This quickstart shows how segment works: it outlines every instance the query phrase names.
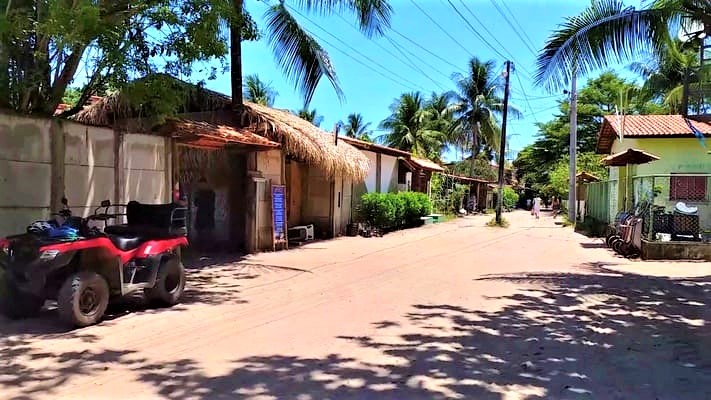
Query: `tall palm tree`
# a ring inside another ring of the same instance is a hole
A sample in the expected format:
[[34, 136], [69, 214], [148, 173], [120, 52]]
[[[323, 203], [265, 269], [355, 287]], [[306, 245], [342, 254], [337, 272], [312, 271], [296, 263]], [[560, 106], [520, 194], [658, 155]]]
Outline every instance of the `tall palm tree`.
[[430, 129], [429, 122], [432, 117], [432, 112], [426, 108], [426, 103], [422, 96], [419, 92], [402, 94], [390, 107], [392, 114], [380, 123], [380, 127], [390, 132], [375, 139], [391, 147], [411, 152], [417, 156], [429, 158], [433, 157], [446, 141], [446, 135], [442, 132]]
[[253, 74], [246, 77], [243, 87], [243, 94], [244, 100], [270, 107], [274, 104], [275, 99], [278, 94], [273, 88], [270, 83], [266, 83], [259, 78], [257, 74]]
[[[305, 17], [304, 13], [311, 13], [319, 15], [331, 15], [344, 13], [350, 13], [356, 18], [359, 29], [368, 37], [381, 36], [390, 25], [392, 10], [388, 0], [301, 0], [287, 1], [281, 0], [267, 10], [265, 15], [266, 23], [266, 35], [277, 62], [287, 77], [302, 94], [307, 105], [309, 103], [321, 78], [325, 76], [329, 80], [339, 97], [343, 96], [332, 62], [326, 51], [316, 40], [313, 35], [302, 26], [296, 16]], [[242, 104], [242, 58], [241, 43], [243, 39], [255, 39], [258, 32], [243, 0], [231, 0], [233, 15], [228, 20], [230, 27], [231, 76], [233, 107], [239, 109]], [[215, 0], [220, 4], [230, 0]], [[288, 3], [293, 3], [296, 8]]]
[[370, 136], [373, 132], [369, 130], [370, 122], [365, 123], [363, 116], [359, 113], [353, 113], [348, 115], [346, 123], [341, 123], [345, 132], [346, 136], [353, 138], [370, 142], [371, 140]]
[[[504, 108], [503, 99], [503, 86], [494, 61], [483, 61], [476, 57], [472, 57], [469, 62], [466, 75], [455, 73], [453, 77], [458, 89], [453, 110], [455, 115], [453, 143], [463, 148], [466, 146], [470, 148], [473, 161], [476, 157], [484, 145], [497, 148], [500, 141], [500, 128], [495, 117], [502, 113]], [[509, 115], [515, 118], [521, 115], [520, 111], [509, 104]]]
[[303, 108], [294, 112], [297, 115], [301, 118], [309, 122], [318, 127], [319, 127], [323, 121], [323, 116], [318, 115], [316, 109], [310, 110], [306, 104]]
[[[578, 16], [568, 17], [550, 37], [537, 60], [538, 66], [536, 76], [536, 82], [554, 93], [568, 87], [572, 76], [583, 76], [595, 70], [603, 69], [610, 63], [618, 63], [629, 62], [641, 54], [661, 54], [669, 42], [670, 28], [694, 31], [694, 23], [701, 23], [701, 30], [707, 34], [711, 34], [711, 3], [707, 0], [655, 0], [648, 8], [637, 10], [632, 7], [626, 7], [621, 0], [594, 0], [591, 5]], [[688, 32], [696, 35], [702, 32]]]

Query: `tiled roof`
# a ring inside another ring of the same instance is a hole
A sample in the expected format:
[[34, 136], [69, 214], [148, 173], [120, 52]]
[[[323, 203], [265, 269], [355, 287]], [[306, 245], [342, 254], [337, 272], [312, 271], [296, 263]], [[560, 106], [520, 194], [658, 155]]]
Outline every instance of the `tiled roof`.
[[700, 132], [707, 136], [711, 136], [711, 116], [691, 116], [686, 118], [681, 115], [633, 115], [619, 116], [610, 115], [604, 116], [598, 139], [598, 152], [609, 153], [615, 139], [620, 137], [620, 130], [623, 134], [622, 137], [650, 138], [695, 137], [691, 125]]
[[218, 148], [230, 144], [236, 144], [260, 147], [263, 148], [278, 148], [280, 144], [247, 130], [225, 125], [207, 122], [184, 119], [169, 119], [161, 129], [161, 131], [168, 133], [174, 138], [181, 142], [199, 147], [211, 147]]

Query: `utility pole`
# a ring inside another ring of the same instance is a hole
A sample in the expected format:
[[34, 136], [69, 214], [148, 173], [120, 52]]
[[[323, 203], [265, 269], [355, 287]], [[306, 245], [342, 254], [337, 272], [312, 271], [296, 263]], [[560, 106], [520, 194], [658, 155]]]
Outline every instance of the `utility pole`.
[[570, 104], [570, 132], [569, 155], [570, 159], [569, 168], [569, 188], [568, 217], [572, 224], [576, 222], [577, 206], [576, 195], [577, 197], [576, 178], [576, 165], [577, 143], [577, 102], [576, 79], [576, 70], [574, 67], [571, 81]]
[[505, 162], [506, 140], [507, 117], [509, 94], [509, 89], [511, 66], [511, 61], [506, 61], [506, 69], [504, 73], [505, 81], [504, 95], [503, 114], [500, 149], [499, 154], [498, 176], [499, 180], [498, 185], [498, 190], [496, 214], [496, 221], [499, 226], [502, 222], [503, 200], [503, 190], [505, 179]]

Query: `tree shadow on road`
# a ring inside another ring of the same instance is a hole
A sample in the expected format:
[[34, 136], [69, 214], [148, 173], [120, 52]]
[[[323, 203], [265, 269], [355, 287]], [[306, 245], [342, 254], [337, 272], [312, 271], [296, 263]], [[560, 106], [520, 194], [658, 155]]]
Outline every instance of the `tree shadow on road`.
[[[478, 279], [487, 282], [503, 281], [517, 283], [519, 288], [515, 293], [492, 298], [500, 307], [492, 311], [474, 310], [458, 304], [415, 304], [403, 321], [373, 321], [374, 333], [367, 336], [339, 336], [347, 345], [360, 348], [359, 353], [330, 355], [323, 357], [299, 357], [286, 354], [262, 355], [235, 360], [230, 372], [220, 375], [208, 374], [197, 360], [183, 359], [148, 362], [129, 352], [112, 351], [52, 354], [41, 354], [19, 341], [0, 350], [0, 359], [12, 361], [0, 369], [0, 385], [21, 384], [29, 399], [38, 390], [68, 383], [73, 376], [101, 371], [113, 362], [127, 363], [158, 396], [169, 399], [247, 398], [254, 395], [279, 398], [424, 399], [451, 398], [508, 399], [505, 393], [514, 394], [523, 399], [694, 399], [711, 398], [711, 333], [708, 328], [711, 318], [711, 278], [673, 279], [635, 275], [608, 270], [604, 264], [587, 264], [580, 273], [560, 274], [535, 273], [488, 276]], [[41, 358], [48, 362], [49, 368], [30, 368], [26, 363], [33, 358]]]
[[144, 366], [141, 379], [155, 386], [163, 397], [173, 399], [266, 396], [281, 398], [358, 398], [409, 399], [454, 398], [505, 399], [504, 393], [514, 393], [525, 399], [622, 398], [694, 399], [711, 398], [711, 335], [708, 331], [711, 277], [675, 280], [614, 272], [599, 264], [590, 264], [582, 274], [520, 274], [483, 277], [486, 282], [500, 280], [519, 283], [522, 288], [514, 294], [496, 298], [505, 305], [497, 311], [477, 311], [459, 305], [437, 304], [416, 304], [408, 315], [406, 324], [389, 321], [374, 322], [378, 334], [362, 337], [340, 336], [375, 355], [365, 360], [339, 354], [318, 358], [297, 357], [281, 354], [236, 360], [232, 372], [219, 376], [207, 376], [196, 362], [189, 360]]

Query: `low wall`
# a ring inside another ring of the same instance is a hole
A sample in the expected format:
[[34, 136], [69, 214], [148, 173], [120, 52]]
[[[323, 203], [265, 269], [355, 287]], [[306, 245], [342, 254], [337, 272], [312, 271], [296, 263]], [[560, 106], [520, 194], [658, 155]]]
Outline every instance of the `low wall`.
[[646, 260], [700, 260], [711, 261], [711, 243], [695, 242], [651, 242], [642, 240], [642, 258]]

